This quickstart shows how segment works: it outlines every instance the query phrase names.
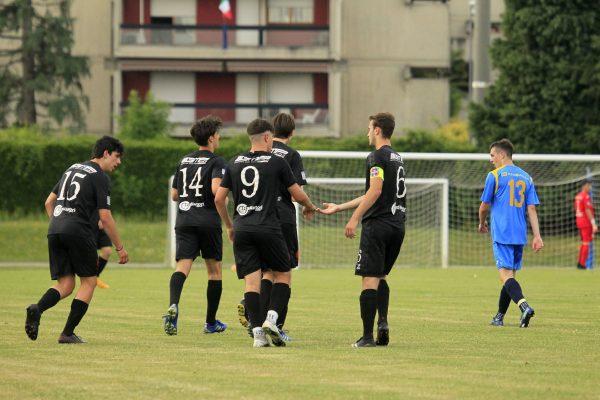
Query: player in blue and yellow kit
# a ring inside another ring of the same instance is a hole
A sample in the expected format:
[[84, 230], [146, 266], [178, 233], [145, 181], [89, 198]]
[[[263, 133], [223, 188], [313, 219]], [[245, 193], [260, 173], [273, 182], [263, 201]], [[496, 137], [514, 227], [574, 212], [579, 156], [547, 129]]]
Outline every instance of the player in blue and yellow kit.
[[529, 306], [515, 277], [517, 271], [521, 269], [524, 244], [527, 244], [527, 227], [525, 215], [528, 214], [533, 236], [532, 248], [536, 253], [543, 248], [543, 242], [540, 234], [536, 206], [539, 202], [532, 179], [526, 172], [514, 165], [512, 159], [513, 145], [507, 138], [490, 144], [490, 160], [495, 168], [487, 176], [479, 210], [479, 232], [488, 233], [488, 225], [486, 219], [491, 209], [491, 225], [492, 245], [497, 267], [503, 287], [500, 293], [498, 312], [491, 322], [491, 325], [502, 326], [504, 317], [510, 304], [511, 298], [521, 309], [520, 327], [525, 328], [534, 314], [533, 308]]

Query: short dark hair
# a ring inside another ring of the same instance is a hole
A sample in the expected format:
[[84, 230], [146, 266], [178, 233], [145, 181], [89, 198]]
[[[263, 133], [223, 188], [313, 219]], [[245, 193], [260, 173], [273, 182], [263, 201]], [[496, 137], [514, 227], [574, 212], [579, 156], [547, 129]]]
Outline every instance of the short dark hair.
[[381, 129], [383, 136], [387, 139], [391, 138], [395, 127], [395, 117], [391, 113], [385, 112], [381, 112], [383, 113], [378, 113], [374, 115], [369, 116], [369, 121], [373, 121], [373, 127], [378, 127]]
[[270, 122], [265, 119], [257, 118], [249, 123], [247, 126], [247, 131], [248, 135], [252, 136], [253, 135], [262, 134], [268, 131], [273, 133], [274, 129], [273, 126]]
[[96, 141], [92, 151], [92, 158], [101, 158], [106, 150], [110, 155], [114, 151], [119, 152], [117, 153], [124, 154], [124, 147], [122, 143], [117, 139], [113, 137], [105, 135]]
[[583, 186], [589, 184], [593, 184], [593, 180], [590, 178], [586, 178], [581, 182], [581, 186]]
[[514, 146], [510, 140], [506, 138], [493, 142], [490, 146], [489, 149], [496, 148], [506, 153], [507, 156], [511, 159], [512, 159], [513, 151]]
[[294, 119], [290, 114], [286, 113], [278, 113], [273, 119], [274, 133], [275, 137], [285, 139], [289, 138], [289, 137], [295, 129], [295, 123]]
[[196, 143], [200, 146], [204, 146], [208, 145], [208, 138], [214, 135], [222, 129], [223, 123], [219, 117], [211, 115], [207, 115], [194, 123], [194, 124], [190, 130], [190, 134]]

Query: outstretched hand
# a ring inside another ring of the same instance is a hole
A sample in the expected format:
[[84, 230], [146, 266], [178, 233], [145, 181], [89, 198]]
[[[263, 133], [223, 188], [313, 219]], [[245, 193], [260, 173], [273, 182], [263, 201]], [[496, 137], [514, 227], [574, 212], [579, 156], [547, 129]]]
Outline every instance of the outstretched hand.
[[303, 217], [308, 220], [312, 220], [312, 217], [313, 219], [315, 213], [321, 211], [317, 208], [313, 208], [315, 209], [304, 207], [303, 210]]
[[339, 210], [339, 205], [338, 205], [334, 203], [323, 203], [324, 208], [319, 209], [319, 213], [326, 215], [331, 215], [338, 212]]

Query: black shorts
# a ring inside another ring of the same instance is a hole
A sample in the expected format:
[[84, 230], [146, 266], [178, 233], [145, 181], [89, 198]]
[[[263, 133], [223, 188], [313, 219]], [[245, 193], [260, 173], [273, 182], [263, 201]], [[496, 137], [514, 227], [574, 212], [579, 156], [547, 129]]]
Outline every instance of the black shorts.
[[280, 233], [251, 232], [237, 231], [235, 233], [233, 247], [237, 270], [238, 279], [242, 279], [247, 275], [259, 270], [270, 270], [280, 272], [286, 272], [290, 271], [290, 260], [286, 244], [282, 234]]
[[87, 277], [96, 276], [98, 271], [96, 242], [94, 236], [86, 237], [61, 233], [48, 235], [48, 243], [50, 267], [51, 278], [55, 280], [62, 276], [73, 275], [77, 275], [80, 277]]
[[212, 227], [207, 227], [185, 226], [175, 228], [176, 238], [176, 260], [187, 259], [196, 259], [200, 253], [203, 259], [214, 259], [218, 261], [222, 260], [223, 239], [222, 238], [222, 227], [220, 225]]
[[382, 277], [389, 274], [399, 254], [403, 241], [405, 233], [404, 225], [397, 226], [375, 220], [366, 220], [362, 225], [359, 253], [355, 270], [356, 275], [368, 277]]
[[112, 247], [112, 243], [110, 239], [104, 230], [97, 230], [96, 238], [97, 248], [98, 250], [104, 247]]
[[296, 268], [299, 263], [299, 248], [297, 231], [296, 224], [281, 223], [281, 228], [283, 235], [285, 243], [286, 243], [289, 255], [290, 256], [291, 268]]

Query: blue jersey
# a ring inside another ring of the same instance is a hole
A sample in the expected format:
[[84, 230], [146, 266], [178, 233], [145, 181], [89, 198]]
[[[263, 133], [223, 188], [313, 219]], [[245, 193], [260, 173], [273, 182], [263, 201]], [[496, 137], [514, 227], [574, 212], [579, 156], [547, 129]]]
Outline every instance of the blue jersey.
[[487, 176], [481, 200], [485, 203], [491, 203], [491, 233], [493, 241], [502, 244], [523, 245], [527, 243], [526, 208], [530, 205], [539, 205], [539, 200], [532, 179], [525, 171], [513, 165], [506, 165], [490, 172]]

